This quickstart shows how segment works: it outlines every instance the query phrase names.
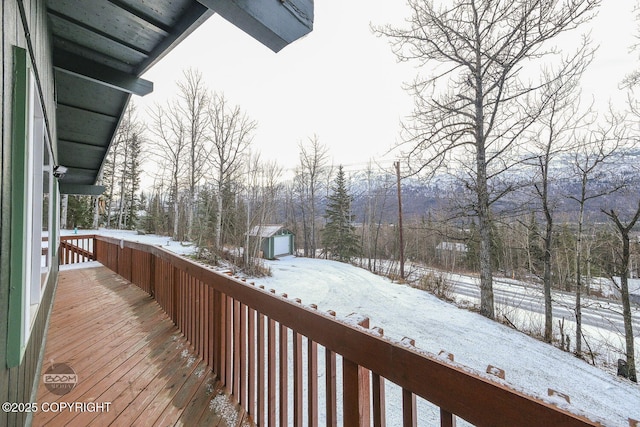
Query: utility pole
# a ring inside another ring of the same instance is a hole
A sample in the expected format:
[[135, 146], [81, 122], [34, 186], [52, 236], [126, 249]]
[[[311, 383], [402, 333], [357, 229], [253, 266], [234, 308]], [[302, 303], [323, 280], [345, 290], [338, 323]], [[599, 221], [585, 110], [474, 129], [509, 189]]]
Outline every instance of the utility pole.
[[400, 170], [400, 162], [398, 161], [394, 163], [396, 169], [397, 181], [398, 211], [399, 252], [400, 264], [400, 276], [403, 280], [405, 278], [404, 265], [404, 251], [403, 234], [402, 211], [401, 183]]

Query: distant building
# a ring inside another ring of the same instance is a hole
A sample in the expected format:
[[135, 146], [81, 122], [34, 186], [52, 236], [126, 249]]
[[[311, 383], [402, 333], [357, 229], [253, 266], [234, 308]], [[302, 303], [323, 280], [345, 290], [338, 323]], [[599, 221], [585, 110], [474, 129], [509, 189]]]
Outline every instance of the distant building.
[[266, 259], [274, 259], [279, 256], [290, 255], [294, 253], [294, 249], [295, 235], [282, 225], [263, 225], [259, 226], [255, 226], [248, 234], [254, 245], [255, 239], [260, 239], [261, 256]]
[[464, 253], [468, 252], [467, 244], [456, 242], [440, 242], [436, 247], [437, 252], [459, 252]]
[[455, 268], [456, 264], [458, 260], [463, 259], [461, 256], [464, 257], [468, 251], [468, 248], [466, 244], [458, 242], [449, 242], [443, 241], [436, 246], [436, 254], [441, 265], [445, 268]]

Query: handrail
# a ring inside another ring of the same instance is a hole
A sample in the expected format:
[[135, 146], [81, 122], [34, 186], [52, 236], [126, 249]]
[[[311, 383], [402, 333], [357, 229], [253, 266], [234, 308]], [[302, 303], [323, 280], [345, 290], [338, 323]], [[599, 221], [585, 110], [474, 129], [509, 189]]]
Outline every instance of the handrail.
[[[286, 425], [290, 418], [295, 425], [302, 425], [304, 408], [309, 426], [317, 425], [318, 401], [318, 371], [324, 369], [327, 399], [323, 403], [328, 425], [336, 425], [336, 408], [336, 355], [342, 356], [342, 417], [344, 426], [385, 425], [385, 379], [401, 387], [404, 425], [416, 425], [415, 396], [419, 396], [440, 407], [441, 426], [455, 425], [455, 415], [475, 425], [562, 426], [601, 425], [580, 416], [474, 373], [454, 363], [416, 349], [410, 340], [399, 342], [385, 338], [380, 329], [368, 329], [368, 319], [360, 319], [350, 323], [336, 320], [332, 313], [322, 313], [313, 306], [308, 307], [255, 285], [217, 272], [158, 247], [95, 235], [95, 259], [140, 287], [153, 296], [223, 383], [230, 393], [258, 425]], [[324, 346], [325, 366], [318, 366], [318, 346]], [[293, 378], [293, 390], [288, 389], [289, 377]], [[292, 394], [293, 408], [287, 407]], [[290, 360], [294, 369], [289, 376]]]

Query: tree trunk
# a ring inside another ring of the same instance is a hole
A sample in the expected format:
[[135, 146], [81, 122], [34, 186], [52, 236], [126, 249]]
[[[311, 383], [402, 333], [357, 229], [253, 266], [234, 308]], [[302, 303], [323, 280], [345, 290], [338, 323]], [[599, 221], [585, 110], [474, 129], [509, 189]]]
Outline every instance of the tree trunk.
[[546, 223], [544, 240], [543, 277], [544, 296], [545, 308], [545, 318], [544, 341], [548, 343], [552, 343], [553, 333], [552, 291], [552, 239], [553, 225], [552, 218], [546, 206], [545, 211]]
[[582, 284], [581, 270], [582, 256], [582, 246], [584, 214], [586, 183], [586, 175], [583, 176], [582, 193], [578, 223], [578, 230], [576, 240], [575, 270], [576, 280], [576, 294], [575, 307], [576, 329], [576, 346], [575, 353], [577, 357], [582, 357], [582, 327], [581, 306]]
[[62, 228], [66, 229], [67, 228], [68, 206], [68, 195], [66, 194], [62, 194], [61, 197], [61, 206], [60, 217], [60, 221]]
[[623, 309], [623, 316], [625, 333], [626, 353], [626, 360], [628, 368], [629, 380], [637, 382], [635, 359], [635, 351], [633, 329], [633, 323], [628, 284], [630, 253], [629, 230], [621, 230], [623, 243], [623, 248], [620, 277], [621, 283], [621, 293]]
[[620, 288], [623, 308], [623, 316], [625, 335], [625, 343], [626, 359], [628, 370], [628, 378], [632, 381], [637, 382], [637, 374], [635, 360], [635, 350], [633, 330], [633, 323], [628, 283], [630, 263], [630, 241], [629, 234], [637, 222], [640, 218], [640, 202], [639, 202], [632, 220], [626, 225], [622, 224], [617, 214], [612, 210], [608, 212], [603, 211], [615, 224], [620, 234], [622, 242], [622, 253], [620, 257], [620, 263], [619, 267], [621, 284]]
[[[480, 304], [480, 313], [484, 316], [491, 319], [495, 319], [494, 298], [492, 280], [492, 229], [487, 182], [486, 161], [484, 142], [481, 135], [482, 129], [482, 124], [478, 124], [479, 129], [477, 137], [476, 156], [477, 202], [477, 212], [479, 224], [480, 240], [480, 289], [481, 293]], [[478, 112], [478, 116], [482, 117], [482, 113]]]
[[220, 252], [222, 243], [222, 237], [223, 211], [223, 178], [221, 173], [218, 179], [218, 185], [216, 197], [217, 208], [216, 214], [215, 237], [215, 250]]

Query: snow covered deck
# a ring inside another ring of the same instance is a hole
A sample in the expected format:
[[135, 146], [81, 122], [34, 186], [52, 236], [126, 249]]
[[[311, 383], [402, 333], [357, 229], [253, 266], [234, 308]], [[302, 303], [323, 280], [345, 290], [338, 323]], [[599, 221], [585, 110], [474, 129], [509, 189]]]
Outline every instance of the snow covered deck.
[[[33, 426], [94, 425], [148, 426], [153, 425], [221, 426], [232, 425], [251, 425], [241, 407], [233, 404], [222, 391], [222, 386], [205, 362], [195, 354], [185, 338], [156, 302], [145, 292], [105, 267], [96, 267], [61, 271], [48, 333], [44, 360], [37, 399], [38, 409], [34, 416]], [[47, 386], [44, 375], [53, 365], [70, 367], [75, 373], [75, 386], [65, 394], [55, 394]], [[77, 405], [70, 408], [64, 405], [72, 402]]]

